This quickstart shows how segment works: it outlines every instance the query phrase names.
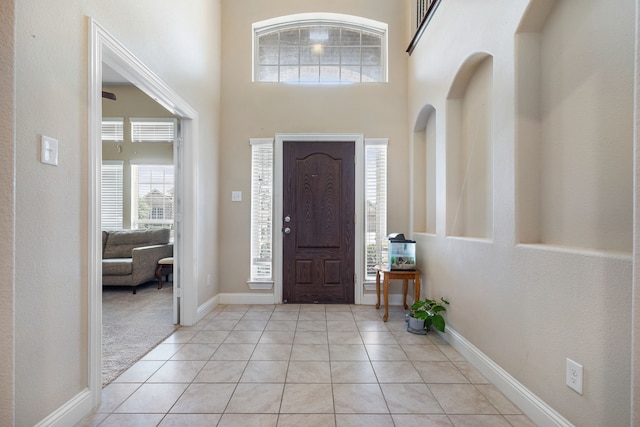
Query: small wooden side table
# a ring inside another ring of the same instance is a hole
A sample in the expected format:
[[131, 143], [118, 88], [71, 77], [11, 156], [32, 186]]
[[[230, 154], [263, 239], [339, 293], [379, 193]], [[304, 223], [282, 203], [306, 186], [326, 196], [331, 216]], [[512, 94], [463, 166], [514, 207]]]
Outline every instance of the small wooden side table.
[[386, 323], [388, 319], [388, 303], [389, 281], [396, 279], [403, 280], [403, 300], [404, 308], [408, 310], [408, 306], [406, 302], [408, 287], [408, 280], [414, 280], [414, 302], [420, 299], [420, 270], [418, 269], [407, 271], [409, 270], [389, 270], [379, 267], [375, 267], [376, 271], [376, 288], [377, 300], [376, 309], [379, 309], [380, 305], [380, 276], [383, 275], [383, 288], [385, 312], [383, 319]]

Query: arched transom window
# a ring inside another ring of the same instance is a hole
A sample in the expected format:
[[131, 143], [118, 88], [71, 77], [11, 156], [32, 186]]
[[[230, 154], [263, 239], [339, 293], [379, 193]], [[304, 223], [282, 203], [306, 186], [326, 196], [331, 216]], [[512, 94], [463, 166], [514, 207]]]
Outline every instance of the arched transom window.
[[253, 24], [254, 42], [254, 57], [253, 80], [259, 82], [343, 84], [350, 83], [387, 82], [387, 24], [350, 15], [313, 13], [286, 16]]

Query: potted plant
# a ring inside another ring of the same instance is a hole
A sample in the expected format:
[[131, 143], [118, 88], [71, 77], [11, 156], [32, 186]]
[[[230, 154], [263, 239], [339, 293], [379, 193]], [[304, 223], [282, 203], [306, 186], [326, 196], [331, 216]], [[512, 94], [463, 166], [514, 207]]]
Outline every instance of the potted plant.
[[446, 310], [445, 305], [449, 305], [448, 301], [441, 297], [440, 300], [433, 300], [429, 299], [419, 300], [413, 303], [407, 316], [407, 331], [418, 334], [426, 334], [431, 327], [432, 326], [440, 332], [445, 332], [445, 319], [440, 313]]

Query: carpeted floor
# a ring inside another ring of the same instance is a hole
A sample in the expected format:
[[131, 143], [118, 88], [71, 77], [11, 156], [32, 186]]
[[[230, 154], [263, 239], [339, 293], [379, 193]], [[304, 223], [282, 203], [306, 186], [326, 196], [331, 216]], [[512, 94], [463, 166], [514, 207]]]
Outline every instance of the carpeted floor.
[[103, 339], [102, 352], [103, 366], [102, 370], [103, 386], [107, 385], [134, 363], [142, 357], [175, 331], [179, 326], [173, 323], [172, 282], [164, 282], [161, 290], [157, 290], [157, 281], [138, 286], [135, 296], [130, 287], [104, 287], [102, 296], [103, 322]]

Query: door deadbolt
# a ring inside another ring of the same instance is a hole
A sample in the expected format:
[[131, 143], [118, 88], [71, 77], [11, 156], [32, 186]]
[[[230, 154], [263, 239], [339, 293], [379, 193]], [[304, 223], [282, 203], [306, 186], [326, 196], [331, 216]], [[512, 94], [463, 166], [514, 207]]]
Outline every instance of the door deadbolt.
[[289, 223], [291, 220], [290, 216], [286, 216], [284, 219], [285, 224], [286, 223]]

